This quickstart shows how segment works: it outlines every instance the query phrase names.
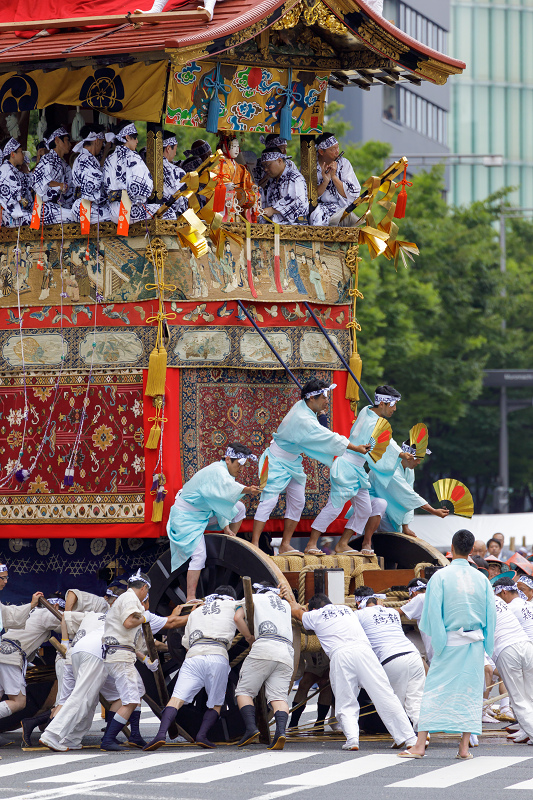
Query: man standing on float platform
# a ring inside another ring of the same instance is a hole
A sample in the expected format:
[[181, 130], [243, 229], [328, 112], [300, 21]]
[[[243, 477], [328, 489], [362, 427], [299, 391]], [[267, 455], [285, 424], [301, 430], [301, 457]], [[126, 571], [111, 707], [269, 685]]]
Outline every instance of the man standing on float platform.
[[417, 743], [398, 755], [404, 758], [420, 758], [424, 756], [428, 732], [441, 731], [460, 734], [461, 738], [456, 758], [465, 760], [473, 757], [468, 750], [470, 734], [482, 733], [481, 723], [484, 681], [484, 649], [490, 657], [493, 650], [496, 618], [495, 603], [491, 584], [481, 572], [472, 568], [467, 560], [475, 541], [474, 535], [465, 529], [454, 533], [452, 541], [452, 563], [434, 574], [427, 585], [426, 598], [419, 628], [431, 637], [434, 654], [426, 681], [420, 712]]

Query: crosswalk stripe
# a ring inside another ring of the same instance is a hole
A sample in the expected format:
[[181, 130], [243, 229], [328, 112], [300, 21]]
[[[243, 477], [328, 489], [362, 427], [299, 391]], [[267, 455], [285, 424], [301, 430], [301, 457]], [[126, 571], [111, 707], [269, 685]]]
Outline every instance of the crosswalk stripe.
[[528, 757], [497, 757], [481, 756], [469, 761], [455, 764], [420, 775], [413, 778], [390, 784], [385, 788], [446, 788], [519, 763], [528, 759]]
[[228, 762], [215, 764], [205, 767], [152, 779], [147, 782], [182, 783], [195, 783], [204, 784], [223, 779], [231, 778], [268, 768], [280, 766], [317, 755], [317, 752], [279, 752], [273, 751], [232, 760]]
[[533, 789], [533, 779], [529, 779], [524, 781], [505, 788], [509, 789]]
[[283, 778], [268, 782], [271, 785], [310, 786], [308, 787], [325, 786], [338, 782], [358, 777], [375, 771], [394, 766], [400, 766], [403, 762], [395, 755], [387, 755], [375, 754], [361, 757], [354, 756], [353, 760], [339, 763], [297, 775]]
[[108, 788], [123, 784], [128, 782], [122, 781], [108, 780], [87, 784], [87, 783], [66, 787], [57, 788], [46, 790], [38, 790], [34, 792], [13, 796], [4, 800], [53, 800], [56, 798], [70, 796], [74, 794], [89, 794], [92, 790]]
[[79, 783], [98, 780], [109, 776], [110, 772], [114, 777], [149, 768], [170, 764], [204, 755], [202, 750], [182, 753], [156, 753], [142, 757], [122, 758], [120, 763], [115, 763], [111, 766], [107, 764], [101, 766], [44, 778], [31, 782], [45, 782], [52, 783], [57, 782], [61, 783], [66, 782]]
[[71, 762], [85, 760], [100, 756], [100, 753], [90, 754], [85, 754], [73, 752], [68, 753], [35, 757], [31, 757], [22, 761], [17, 760], [13, 763], [7, 763], [0, 765], [0, 778], [16, 775], [24, 772], [33, 771], [54, 767], [61, 767]]

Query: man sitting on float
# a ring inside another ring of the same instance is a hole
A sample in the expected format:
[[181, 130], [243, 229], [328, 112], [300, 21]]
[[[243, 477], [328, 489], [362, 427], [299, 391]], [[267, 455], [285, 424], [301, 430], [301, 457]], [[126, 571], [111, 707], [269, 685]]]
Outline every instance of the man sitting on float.
[[3, 161], [0, 171], [0, 225], [14, 227], [24, 224], [28, 224], [31, 220], [31, 208], [27, 200], [24, 196], [25, 190], [24, 174], [19, 169], [24, 160], [24, 153], [19, 142], [15, 138], [10, 138], [3, 151]]
[[269, 179], [264, 189], [264, 200], [263, 217], [272, 222], [280, 224], [307, 224], [308, 204], [307, 186], [304, 178], [295, 165], [278, 148], [268, 148], [261, 154], [261, 163]]
[[119, 143], [114, 152], [107, 157], [104, 165], [103, 178], [110, 206], [112, 222], [118, 223], [121, 205], [129, 216], [128, 223], [143, 221], [150, 216], [146, 203], [153, 190], [153, 181], [149, 170], [136, 150], [138, 142], [138, 133], [133, 123], [127, 123], [116, 136]]
[[100, 125], [84, 125], [80, 133], [81, 141], [73, 147], [73, 152], [79, 153], [74, 164], [72, 172], [75, 200], [72, 208], [71, 219], [80, 222], [80, 206], [84, 200], [84, 205], [89, 204], [90, 212], [90, 222], [94, 223], [111, 220], [111, 216], [103, 182], [103, 173], [99, 158], [106, 137]]
[[310, 214], [310, 224], [320, 226], [329, 225], [331, 217], [354, 201], [360, 194], [360, 185], [350, 163], [339, 151], [339, 143], [332, 133], [326, 132], [317, 137], [316, 141], [317, 155], [317, 183], [318, 205]]
[[70, 169], [64, 159], [70, 149], [70, 137], [65, 127], [60, 127], [44, 138], [49, 151], [41, 157], [33, 172], [33, 187], [36, 195], [42, 198], [43, 203], [41, 212], [43, 224], [57, 224], [70, 220], [70, 210], [72, 203], [69, 204], [68, 197], [70, 188], [69, 183], [71, 176]]

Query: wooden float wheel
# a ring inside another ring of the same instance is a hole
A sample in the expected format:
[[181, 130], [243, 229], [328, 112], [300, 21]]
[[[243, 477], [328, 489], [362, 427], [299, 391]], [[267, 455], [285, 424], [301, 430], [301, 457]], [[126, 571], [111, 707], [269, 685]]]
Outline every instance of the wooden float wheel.
[[[449, 562], [441, 552], [424, 540], [399, 533], [379, 531], [372, 536], [372, 546], [377, 556], [384, 558], [384, 569], [413, 569], [418, 563], [428, 563], [436, 565], [448, 566]], [[350, 541], [350, 546], [357, 550], [361, 550], [363, 538], [361, 534]]]
[[[268, 580], [275, 584], [286, 583], [284, 575], [267, 555], [244, 540], [219, 533], [206, 534], [206, 564], [200, 575], [197, 592], [197, 597], [206, 597], [221, 585], [231, 585], [235, 590], [238, 598], [244, 597], [242, 576], [249, 576], [253, 582]], [[148, 572], [152, 585], [150, 591], [150, 610], [158, 615], [168, 616], [175, 607], [186, 601], [186, 581], [188, 561], [176, 570], [171, 570], [170, 548], [155, 563]], [[228, 654], [230, 663], [235, 662], [230, 671], [225, 701], [219, 720], [208, 735], [215, 741], [229, 741], [241, 736], [245, 729], [235, 699], [235, 691], [244, 654], [247, 649], [246, 643], [242, 638], [231, 647]], [[177, 673], [186, 655], [186, 650], [181, 643], [183, 628], [167, 631], [167, 641], [171, 659], [164, 662], [163, 669], [170, 696], [177, 679]], [[207, 695], [203, 689], [191, 703], [183, 706], [178, 713], [177, 722], [189, 733], [195, 737], [206, 709]], [[141, 673], [148, 693], [155, 701], [160, 702], [152, 673], [142, 668]], [[295, 636], [295, 660], [297, 665], [299, 658], [299, 645], [300, 635]]]

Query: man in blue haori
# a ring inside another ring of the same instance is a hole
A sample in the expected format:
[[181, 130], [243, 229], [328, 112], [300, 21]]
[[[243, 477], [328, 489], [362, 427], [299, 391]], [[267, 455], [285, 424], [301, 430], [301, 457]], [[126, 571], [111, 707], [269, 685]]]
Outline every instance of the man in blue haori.
[[470, 734], [481, 734], [484, 679], [484, 650], [489, 656], [493, 653], [496, 621], [495, 601], [491, 584], [483, 574], [469, 564], [468, 557], [475, 540], [474, 535], [465, 529], [454, 533], [451, 546], [452, 560], [451, 565], [433, 574], [427, 586], [425, 603], [419, 628], [431, 637], [434, 654], [427, 676], [420, 712], [417, 743], [398, 755], [405, 758], [420, 758], [424, 756], [428, 732], [459, 733], [461, 737], [457, 758], [466, 760], [473, 757], [468, 753]]
[[246, 514], [245, 505], [238, 499], [245, 494], [256, 496], [261, 492], [257, 486], [248, 486], [238, 483], [236, 479], [247, 460], [258, 461], [249, 448], [238, 442], [233, 442], [228, 445], [224, 458], [201, 469], [184, 485], [177, 495], [168, 520], [167, 533], [170, 541], [172, 570], [176, 570], [190, 558], [187, 576], [187, 601], [196, 601], [196, 590], [200, 574], [206, 563], [206, 548], [204, 534], [207, 526], [218, 523], [223, 533], [232, 536], [236, 535]]
[[380, 418], [390, 419], [395, 411], [401, 395], [393, 386], [383, 385], [375, 389], [374, 405], [363, 408], [359, 414], [351, 430], [349, 440], [357, 452], [346, 452], [334, 462], [330, 470], [331, 491], [326, 505], [314, 522], [306, 552], [313, 554], [322, 554], [317, 548], [318, 538], [326, 532], [328, 527], [338, 517], [347, 501], [352, 502], [352, 514], [344, 532], [337, 543], [335, 550], [336, 554], [352, 553], [347, 543], [354, 534], [365, 534], [362, 546], [362, 555], [374, 555], [371, 547], [372, 535], [376, 531], [387, 504], [383, 501], [372, 499], [369, 494], [371, 484], [364, 467], [366, 462], [370, 468], [370, 474], [377, 474], [386, 486], [400, 464], [413, 462], [412, 456], [401, 452], [399, 447], [392, 440], [379, 462], [374, 463], [369, 454], [372, 448], [369, 443], [375, 426]]
[[71, 171], [64, 158], [70, 151], [70, 137], [65, 127], [60, 127], [44, 139], [49, 151], [43, 155], [37, 164], [33, 172], [33, 187], [36, 195], [42, 199], [42, 218], [43, 224], [56, 224], [70, 221], [70, 211], [72, 204], [70, 200], [71, 188]]
[[350, 162], [340, 153], [339, 144], [335, 136], [329, 132], [325, 132], [316, 139], [317, 159], [317, 186], [318, 202], [316, 207], [310, 215], [310, 224], [320, 226], [329, 225], [331, 217], [339, 211], [351, 204], [360, 194], [361, 188]]
[[321, 379], [313, 378], [304, 385], [301, 391], [301, 400], [295, 404], [281, 422], [269, 446], [262, 455], [259, 466], [259, 471], [268, 455], [268, 481], [262, 493], [254, 520], [252, 543], [257, 546], [264, 527], [276, 505], [280, 494], [286, 491], [286, 506], [284, 532], [279, 550], [280, 554], [302, 554], [290, 548], [290, 541], [295, 531], [305, 505], [305, 491], [306, 477], [302, 464], [302, 453], [331, 468], [335, 457], [343, 455], [347, 449], [359, 453], [367, 453], [371, 445], [354, 445], [345, 437], [321, 425], [317, 416], [325, 413], [328, 406], [328, 393], [336, 387]]
[[273, 223], [294, 225], [299, 224], [307, 224], [309, 206], [306, 181], [295, 165], [278, 148], [268, 148], [261, 154], [261, 165], [269, 179], [262, 193], [263, 203], [263, 216]]
[[138, 142], [138, 133], [134, 123], [127, 123], [116, 136], [118, 144], [114, 152], [108, 156], [104, 164], [103, 173], [103, 179], [110, 207], [112, 221], [118, 224], [121, 200], [129, 216], [129, 223], [141, 222], [151, 215], [145, 204], [153, 191], [153, 180], [148, 168], [136, 150]]
[[0, 225], [12, 227], [29, 224], [32, 214], [31, 206], [25, 194], [26, 185], [25, 176], [19, 168], [24, 162], [24, 153], [19, 142], [12, 137], [5, 145], [3, 153], [3, 162], [0, 168]]

